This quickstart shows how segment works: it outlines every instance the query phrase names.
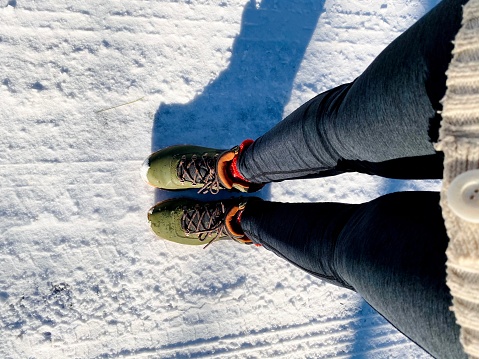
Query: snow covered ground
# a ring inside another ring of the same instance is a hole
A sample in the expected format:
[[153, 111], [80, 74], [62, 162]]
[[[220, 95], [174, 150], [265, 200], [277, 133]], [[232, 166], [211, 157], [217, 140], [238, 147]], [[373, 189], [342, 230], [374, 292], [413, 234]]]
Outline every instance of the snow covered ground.
[[[245, 138], [255, 138], [280, 121], [282, 117], [319, 92], [355, 78], [384, 47], [435, 4], [435, 0], [397, 1], [355, 0], [176, 0], [87, 0], [0, 0], [0, 268], [0, 322], [1, 328], [0, 357], [5, 358], [273, 358], [426, 358], [430, 357], [394, 329], [354, 293], [321, 282], [261, 248], [244, 247], [230, 242], [215, 243], [206, 250], [182, 246], [157, 239], [147, 226], [146, 212], [158, 200], [179, 195], [151, 189], [140, 180], [139, 167], [150, 151], [176, 143], [191, 143], [228, 149]], [[259, 196], [276, 201], [299, 202], [333, 201], [359, 203], [392, 191], [425, 189], [439, 190], [439, 182], [403, 182], [350, 174], [328, 179], [293, 181], [268, 185]]]

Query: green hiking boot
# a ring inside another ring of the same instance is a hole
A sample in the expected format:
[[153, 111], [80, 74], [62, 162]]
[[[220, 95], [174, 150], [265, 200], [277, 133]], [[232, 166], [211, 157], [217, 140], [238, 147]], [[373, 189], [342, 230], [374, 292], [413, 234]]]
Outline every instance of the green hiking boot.
[[237, 171], [237, 155], [254, 141], [248, 140], [230, 150], [224, 150], [188, 145], [176, 145], [158, 151], [149, 156], [144, 162], [141, 169], [141, 174], [144, 181], [155, 187], [168, 190], [198, 189], [198, 193], [218, 193], [221, 189], [236, 190], [243, 192], [252, 192], [260, 189], [263, 185], [250, 183]]
[[239, 217], [244, 209], [246, 204], [246, 199], [237, 198], [229, 200], [210, 202], [202, 202], [198, 200], [183, 198], [162, 201], [151, 208], [148, 214], [148, 220], [152, 229], [160, 238], [182, 244], [191, 245], [205, 245], [205, 247], [217, 240], [232, 239], [241, 243], [250, 244], [253, 242], [246, 237], [239, 224]]

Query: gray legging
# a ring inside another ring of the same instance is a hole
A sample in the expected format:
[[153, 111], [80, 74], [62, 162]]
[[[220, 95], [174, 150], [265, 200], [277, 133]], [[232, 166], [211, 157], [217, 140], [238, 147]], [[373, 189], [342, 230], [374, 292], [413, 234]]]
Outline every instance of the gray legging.
[[442, 154], [436, 153], [431, 142], [437, 139], [440, 117], [436, 112], [441, 109], [440, 100], [445, 92], [445, 72], [451, 59], [452, 41], [459, 28], [462, 17], [462, 6], [467, 0], [444, 0], [388, 46], [356, 80], [321, 94], [306, 103], [257, 140], [239, 159], [239, 171], [248, 179], [254, 182], [268, 182], [308, 176], [318, 177], [348, 171], [356, 171], [396, 178], [442, 178]]
[[[441, 118], [436, 112], [441, 109], [440, 100], [445, 92], [445, 72], [451, 59], [452, 41], [460, 26], [464, 0], [444, 0], [385, 49], [360, 77], [353, 82], [323, 93], [306, 103], [256, 141], [239, 157], [239, 171], [252, 182], [269, 182], [295, 178], [328, 176], [347, 171], [355, 171], [397, 178], [442, 178], [442, 154], [435, 152], [431, 142], [436, 139]], [[438, 193], [417, 192], [391, 194], [362, 205], [328, 203], [306, 204], [284, 204], [259, 201], [248, 204], [242, 218], [242, 228], [251, 239], [315, 276], [356, 291], [398, 329], [437, 358], [465, 358], [459, 342], [459, 328], [450, 309], [451, 297], [445, 282], [445, 251], [448, 241], [441, 214]]]

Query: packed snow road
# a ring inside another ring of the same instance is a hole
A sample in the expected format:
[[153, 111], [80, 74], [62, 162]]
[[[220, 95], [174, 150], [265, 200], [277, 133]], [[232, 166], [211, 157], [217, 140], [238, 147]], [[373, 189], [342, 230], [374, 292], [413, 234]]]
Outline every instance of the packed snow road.
[[[99, 358], [122, 357], [161, 358], [205, 357], [226, 358], [332, 358], [425, 358], [429, 356], [394, 329], [354, 293], [328, 285], [295, 268], [264, 249], [225, 242], [215, 243], [207, 249], [184, 247], [157, 239], [146, 224], [147, 210], [158, 200], [179, 195], [152, 189], [141, 181], [139, 169], [143, 160], [153, 150], [177, 143], [190, 143], [228, 149], [246, 138], [257, 137], [315, 94], [355, 78], [384, 47], [438, 1], [313, 1], [309, 0], [155, 1], [68, 1], [0, 0], [0, 186], [2, 194], [0, 202], [0, 322], [3, 329], [0, 350], [1, 358]], [[391, 191], [424, 189], [439, 190], [439, 182], [403, 182], [350, 174], [328, 179], [284, 182], [267, 186], [260, 194], [265, 199], [290, 202], [331, 201], [359, 203]]]

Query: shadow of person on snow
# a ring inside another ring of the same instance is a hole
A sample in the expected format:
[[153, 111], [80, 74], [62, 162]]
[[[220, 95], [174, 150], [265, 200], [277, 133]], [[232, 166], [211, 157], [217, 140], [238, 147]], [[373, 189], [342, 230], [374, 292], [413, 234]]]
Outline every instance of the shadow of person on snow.
[[[160, 104], [154, 118], [152, 133], [152, 152], [174, 144], [193, 144], [216, 148], [228, 149], [248, 138], [255, 139], [267, 131], [283, 118], [283, 111], [290, 98], [294, 80], [323, 9], [325, 0], [262, 0], [258, 8], [255, 0], [251, 0], [246, 6], [243, 13], [240, 32], [233, 44], [230, 64], [218, 77], [205, 87], [202, 93], [186, 104]], [[362, 353], [375, 345], [376, 329], [387, 323], [362, 299], [355, 316], [360, 319], [355, 325], [356, 332], [350, 352], [356, 357], [362, 357]], [[216, 200], [229, 197], [232, 193], [222, 192], [217, 195], [198, 195], [195, 190], [176, 192], [172, 192], [157, 190], [155, 200], [160, 201], [168, 198], [185, 196], [207, 200]], [[386, 193], [400, 190], [403, 183], [396, 180], [386, 181]], [[264, 199], [270, 199], [269, 188], [267, 185], [258, 195]], [[426, 0], [429, 7], [436, 5], [438, 0]]]
[[[256, 1], [250, 1], [245, 7], [242, 17], [241, 30], [233, 44], [230, 64], [217, 78], [204, 88], [203, 92], [187, 104], [161, 104], [154, 117], [152, 136], [152, 151], [176, 144], [193, 144], [216, 148], [228, 149], [248, 138], [255, 139], [267, 131], [283, 118], [283, 110], [290, 97], [295, 77], [323, 9], [324, 1], [304, 0], [264, 0], [257, 6]], [[157, 190], [156, 201], [172, 197], [171, 192]], [[263, 198], [269, 198], [269, 189], [267, 185], [258, 195]], [[186, 191], [188, 197], [196, 197], [195, 191]], [[173, 196], [184, 196], [186, 192], [174, 192]], [[198, 198], [209, 200], [208, 196], [202, 195]], [[177, 128], [181, 128], [180, 137]]]

